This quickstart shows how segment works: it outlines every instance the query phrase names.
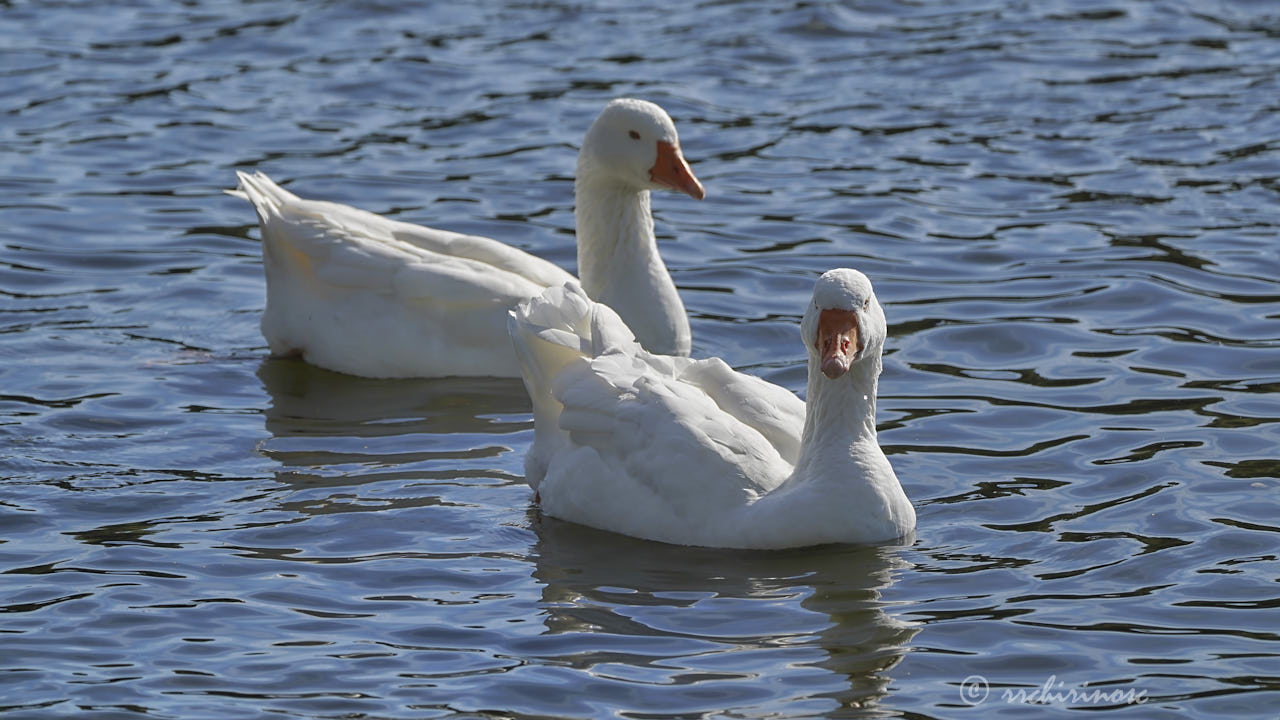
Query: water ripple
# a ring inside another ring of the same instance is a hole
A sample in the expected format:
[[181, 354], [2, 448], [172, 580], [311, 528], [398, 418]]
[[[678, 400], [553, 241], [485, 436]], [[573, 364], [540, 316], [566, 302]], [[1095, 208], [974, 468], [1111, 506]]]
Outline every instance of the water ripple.
[[[1255, 717], [1280, 688], [1275, 609], [1280, 289], [1274, 206], [1280, 189], [1279, 16], [1266, 3], [1071, 2], [575, 4], [264, 3], [7, 4], [0, 20], [0, 189], [0, 432], [6, 492], [0, 502], [1, 717], [550, 716], [955, 717], [967, 708], [966, 677], [991, 683], [978, 715], [1014, 712], [1002, 692], [1044, 685], [1143, 691], [1146, 703], [1073, 707], [1135, 717]], [[533, 426], [519, 381], [368, 381], [268, 358], [257, 325], [264, 299], [257, 229], [244, 203], [222, 194], [237, 169], [262, 169], [302, 194], [356, 204], [405, 220], [498, 237], [573, 270], [572, 160], [583, 130], [608, 97], [647, 96], [670, 109], [708, 199], [654, 196], [658, 241], [690, 311], [697, 354], [712, 354], [800, 392], [805, 381], [795, 324], [818, 271], [853, 264], [873, 277], [890, 322], [879, 408], [881, 439], [921, 518], [908, 544], [759, 554], [663, 547], [556, 522], [532, 510], [521, 467]]]

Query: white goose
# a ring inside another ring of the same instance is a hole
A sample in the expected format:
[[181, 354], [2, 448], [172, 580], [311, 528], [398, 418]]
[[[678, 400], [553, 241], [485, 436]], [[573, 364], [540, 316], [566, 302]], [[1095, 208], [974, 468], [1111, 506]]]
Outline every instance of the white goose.
[[[496, 241], [395, 221], [347, 205], [300, 199], [261, 173], [240, 173], [238, 189], [229, 193], [252, 202], [260, 219], [268, 302], [260, 325], [273, 355], [297, 355], [323, 368], [369, 377], [520, 376], [505, 325], [508, 310], [517, 303], [574, 278], [549, 262]], [[655, 246], [649, 190], [669, 187], [701, 200], [706, 194], [681, 153], [676, 129], [667, 113], [653, 103], [631, 99], [610, 101], [588, 131], [579, 153], [575, 185], [578, 262], [582, 285], [590, 296], [613, 307], [625, 319], [645, 347], [657, 353], [688, 355], [691, 331], [683, 304]]]
[[570, 285], [552, 289], [512, 311], [509, 327], [534, 406], [535, 440], [526, 459], [526, 476], [547, 515], [637, 537], [677, 544], [742, 548], [784, 548], [829, 543], [871, 543], [901, 538], [915, 528], [915, 512], [876, 439], [875, 400], [887, 323], [868, 279], [857, 270], [835, 269], [820, 277], [800, 328], [809, 357], [807, 403], [780, 387], [730, 369], [723, 361], [658, 356], [641, 349], [616, 314]]

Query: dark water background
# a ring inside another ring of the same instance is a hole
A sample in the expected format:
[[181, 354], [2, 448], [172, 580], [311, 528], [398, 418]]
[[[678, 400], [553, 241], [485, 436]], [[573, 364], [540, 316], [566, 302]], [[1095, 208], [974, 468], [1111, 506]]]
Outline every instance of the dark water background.
[[[1280, 405], [1280, 4], [1207, 0], [599, 3], [523, 2], [0, 2], [0, 718], [905, 717], [1259, 718], [1280, 716]], [[695, 348], [797, 390], [804, 385], [797, 317], [820, 270], [849, 264], [872, 276], [891, 323], [880, 407], [881, 439], [919, 512], [919, 532], [908, 546], [749, 553], [678, 549], [586, 530], [537, 516], [521, 476], [532, 420], [518, 381], [366, 381], [267, 358], [257, 325], [264, 298], [257, 230], [249, 206], [223, 194], [236, 169], [262, 169], [303, 195], [343, 201], [412, 221], [497, 237], [573, 268], [571, 175], [578, 140], [604, 101], [621, 94], [654, 99], [672, 112], [708, 200], [655, 196], [661, 247], [693, 318]]]

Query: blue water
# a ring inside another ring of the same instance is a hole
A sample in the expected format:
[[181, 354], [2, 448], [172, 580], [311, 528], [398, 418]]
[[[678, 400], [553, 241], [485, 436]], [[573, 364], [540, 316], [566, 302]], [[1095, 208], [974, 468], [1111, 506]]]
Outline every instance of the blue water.
[[[1010, 717], [1255, 718], [1280, 716], [1280, 429], [1280, 9], [1273, 2], [1097, 1], [569, 3], [231, 2], [32, 3], [0, 4], [0, 718], [569, 718]], [[249, 206], [223, 194], [237, 169], [262, 169], [303, 195], [346, 202], [406, 220], [496, 237], [573, 269], [572, 166], [582, 132], [610, 97], [648, 97], [670, 110], [708, 199], [654, 196], [660, 246], [692, 316], [696, 350], [799, 391], [804, 386], [797, 318], [819, 271], [853, 265], [871, 275], [890, 322], [879, 410], [881, 440], [920, 516], [917, 534], [907, 544], [758, 553], [674, 548], [585, 529], [539, 516], [521, 476], [532, 416], [518, 380], [369, 381], [268, 358], [257, 324], [265, 300], [257, 228]]]

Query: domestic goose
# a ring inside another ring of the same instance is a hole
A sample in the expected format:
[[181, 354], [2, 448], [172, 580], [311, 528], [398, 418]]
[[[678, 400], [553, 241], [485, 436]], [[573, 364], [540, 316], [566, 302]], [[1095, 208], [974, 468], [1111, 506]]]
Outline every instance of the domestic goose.
[[[375, 378], [428, 377], [452, 375], [518, 377], [520, 373], [506, 329], [507, 311], [518, 302], [575, 278], [553, 264], [492, 239], [450, 232], [392, 220], [347, 205], [299, 198], [261, 173], [238, 172], [239, 186], [230, 193], [253, 203], [261, 228], [268, 301], [260, 325], [273, 355], [298, 355], [315, 366]], [[656, 247], [649, 190], [667, 187], [702, 200], [705, 191], [684, 159], [673, 122], [659, 105], [631, 98], [609, 102], [587, 132], [579, 152], [575, 182], [575, 215], [580, 282], [591, 297], [611, 305], [628, 324], [645, 347], [656, 353], [688, 355], [691, 331], [683, 304]]]
[[676, 544], [732, 548], [785, 548], [830, 543], [869, 543], [893, 540], [909, 533], [915, 526], [915, 512], [876, 438], [875, 403], [887, 322], [867, 277], [854, 269], [835, 269], [819, 277], [799, 329], [808, 354], [807, 402], [778, 386], [731, 369], [721, 360], [654, 355], [642, 349], [614, 311], [590, 299], [573, 283], [551, 289], [511, 311], [509, 327], [534, 409], [535, 437], [525, 462], [526, 476], [544, 513], [561, 519], [642, 538]]

